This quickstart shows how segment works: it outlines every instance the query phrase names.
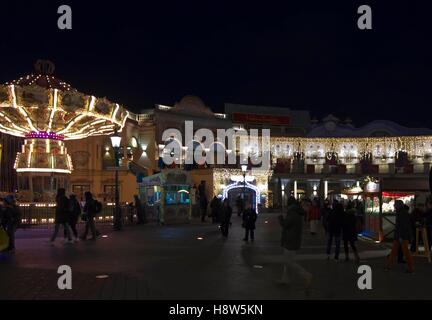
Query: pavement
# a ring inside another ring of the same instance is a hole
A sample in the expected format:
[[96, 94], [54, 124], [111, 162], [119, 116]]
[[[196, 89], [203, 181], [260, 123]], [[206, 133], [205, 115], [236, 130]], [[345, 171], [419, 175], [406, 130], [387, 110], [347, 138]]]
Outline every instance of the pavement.
[[[414, 258], [416, 274], [404, 274], [405, 264], [396, 264], [390, 272], [384, 272], [385, 257], [389, 252], [388, 245], [359, 240], [358, 245], [362, 264], [372, 267], [372, 290], [360, 290], [356, 284], [360, 275], [353, 261], [345, 262], [343, 253], [339, 262], [326, 260], [324, 234], [311, 235], [305, 228], [302, 248], [297, 257], [298, 262], [313, 275], [312, 288], [305, 292], [302, 280], [296, 278], [289, 287], [276, 284], [282, 273], [282, 250], [280, 246], [280, 230], [277, 219], [278, 213], [259, 214], [254, 242], [243, 243], [244, 231], [239, 217], [233, 216], [229, 237], [224, 241], [216, 225], [195, 221], [185, 224], [158, 226], [154, 224], [128, 226], [116, 233], [107, 225], [99, 227], [103, 236], [94, 241], [81, 241], [72, 245], [64, 245], [60, 237], [53, 247], [47, 241], [52, 229], [24, 229], [17, 232], [17, 249], [14, 255], [1, 255], [0, 260], [0, 299], [167, 299], [171, 300], [188, 299], [239, 299], [243, 300], [270, 299], [431, 299], [432, 267], [425, 258], [419, 257]], [[56, 270], [61, 265], [69, 265], [72, 269], [72, 290], [58, 290], [57, 281], [60, 276]]]

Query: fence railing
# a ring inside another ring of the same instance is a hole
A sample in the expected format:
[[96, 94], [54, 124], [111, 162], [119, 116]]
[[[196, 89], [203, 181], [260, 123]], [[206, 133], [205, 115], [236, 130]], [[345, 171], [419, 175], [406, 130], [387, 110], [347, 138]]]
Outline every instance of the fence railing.
[[[55, 223], [55, 204], [41, 204], [33, 203], [27, 204], [19, 204], [21, 215], [21, 228], [36, 226], [37, 227], [47, 227]], [[98, 224], [113, 224], [114, 212], [115, 206], [104, 204], [101, 212], [96, 215], [95, 222]], [[125, 224], [136, 222], [137, 218], [135, 209], [127, 205], [122, 205], [121, 208], [122, 223]], [[78, 223], [83, 223], [80, 218]]]

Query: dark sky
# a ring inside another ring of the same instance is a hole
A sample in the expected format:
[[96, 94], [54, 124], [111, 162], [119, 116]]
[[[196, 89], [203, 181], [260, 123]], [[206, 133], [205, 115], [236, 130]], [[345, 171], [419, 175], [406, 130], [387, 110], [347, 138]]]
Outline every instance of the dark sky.
[[[158, 4], [143, 4], [151, 1], [65, 1], [59, 2], [37, 1], [2, 1], [0, 5], [0, 83], [31, 73], [33, 62], [40, 57], [55, 61], [57, 76], [81, 91], [99, 96], [106, 96], [111, 100], [123, 104], [133, 111], [150, 108], [156, 103], [171, 105], [187, 94], [199, 95], [214, 111], [223, 111], [223, 102], [287, 107], [307, 110], [319, 117], [331, 113], [341, 117], [350, 116], [357, 125], [376, 119], [390, 119], [405, 125], [430, 127], [432, 72], [432, 6], [425, 1], [407, 1], [402, 5], [388, 1], [302, 1], [302, 5], [286, 1], [279, 3], [268, 1], [196, 1], [152, 1]], [[57, 29], [57, 7], [62, 4], [71, 5], [73, 12], [73, 28], [70, 32]], [[373, 14], [373, 30], [362, 31], [357, 28], [357, 7], [362, 4], [371, 5]]]

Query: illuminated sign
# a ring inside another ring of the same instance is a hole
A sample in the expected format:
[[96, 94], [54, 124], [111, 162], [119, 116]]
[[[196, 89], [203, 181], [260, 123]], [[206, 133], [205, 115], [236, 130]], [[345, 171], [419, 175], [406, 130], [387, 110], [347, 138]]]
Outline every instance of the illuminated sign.
[[245, 123], [249, 122], [250, 123], [264, 123], [269, 124], [284, 125], [288, 125], [290, 122], [290, 117], [288, 116], [265, 115], [259, 114], [237, 113], [238, 112], [234, 113], [233, 114], [233, 121], [238, 122]]

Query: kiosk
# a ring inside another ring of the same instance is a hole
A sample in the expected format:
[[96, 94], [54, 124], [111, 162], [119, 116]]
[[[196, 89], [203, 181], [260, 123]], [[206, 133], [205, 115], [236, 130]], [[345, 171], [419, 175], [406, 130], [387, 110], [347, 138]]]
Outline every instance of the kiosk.
[[161, 224], [177, 222], [189, 222], [191, 219], [191, 203], [189, 194], [191, 189], [191, 178], [188, 172], [178, 169], [165, 169], [159, 173], [143, 178], [141, 184], [139, 182], [140, 198], [145, 201], [147, 209], [152, 212], [152, 216]]

